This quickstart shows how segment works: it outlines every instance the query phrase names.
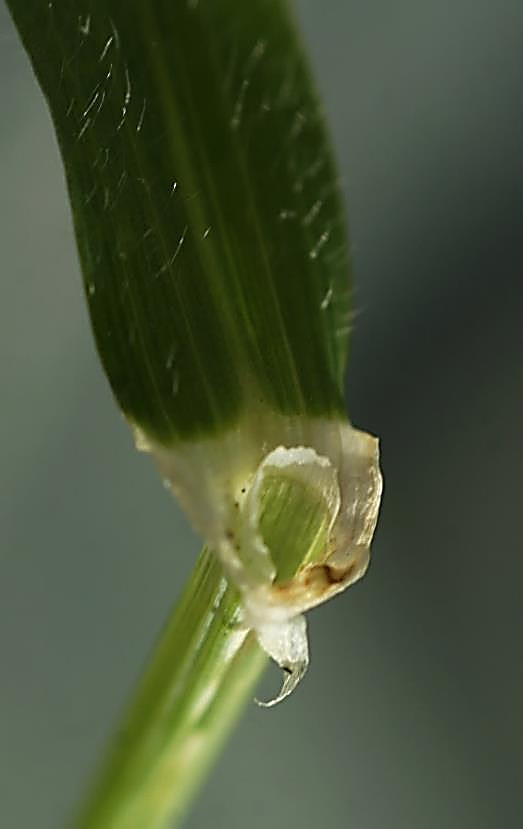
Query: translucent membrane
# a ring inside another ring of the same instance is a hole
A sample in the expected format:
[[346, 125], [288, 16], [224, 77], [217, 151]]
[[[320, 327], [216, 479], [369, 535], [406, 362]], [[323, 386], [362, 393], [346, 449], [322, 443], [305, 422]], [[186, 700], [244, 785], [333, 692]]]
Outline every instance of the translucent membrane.
[[[219, 558], [230, 581], [239, 589], [242, 603], [238, 626], [254, 631], [261, 646], [284, 671], [283, 687], [271, 705], [290, 694], [306, 671], [309, 660], [304, 612], [343, 590], [363, 575], [369, 563], [370, 545], [377, 521], [382, 488], [377, 439], [339, 420], [290, 418], [265, 412], [240, 422], [236, 427], [214, 437], [167, 446], [153, 443], [136, 429], [137, 447], [152, 454], [165, 480], [180, 501], [194, 525]], [[301, 559], [289, 566], [284, 551], [271, 549], [267, 501], [273, 508], [285, 497], [285, 518], [291, 527], [297, 521], [308, 522]], [[291, 569], [289, 578], [279, 579], [279, 572]], [[317, 523], [311, 528], [311, 513], [318, 516]]]

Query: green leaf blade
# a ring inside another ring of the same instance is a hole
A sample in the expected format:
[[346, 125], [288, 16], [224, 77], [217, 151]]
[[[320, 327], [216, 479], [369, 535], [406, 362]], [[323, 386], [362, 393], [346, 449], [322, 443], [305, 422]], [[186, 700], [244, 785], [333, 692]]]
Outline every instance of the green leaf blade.
[[259, 403], [283, 414], [342, 417], [344, 413], [343, 380], [350, 306], [345, 222], [323, 120], [286, 5], [274, 0], [253, 0], [247, 9], [232, 0], [197, 3], [135, 0], [78, 2], [63, 7], [47, 3], [11, 4], [51, 109], [65, 163], [93, 327], [100, 355], [116, 397], [129, 418], [161, 442], [207, 434], [225, 428]]

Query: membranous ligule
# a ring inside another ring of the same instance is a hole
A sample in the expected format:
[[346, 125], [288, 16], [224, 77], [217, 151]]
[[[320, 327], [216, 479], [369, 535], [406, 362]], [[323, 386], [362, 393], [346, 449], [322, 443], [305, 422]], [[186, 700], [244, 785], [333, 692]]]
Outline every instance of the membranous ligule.
[[[370, 546], [377, 520], [382, 488], [377, 439], [338, 419], [291, 417], [258, 411], [255, 417], [246, 418], [222, 434], [199, 440], [178, 442], [168, 446], [153, 442], [135, 428], [138, 448], [151, 452], [162, 474], [196, 528], [219, 557], [228, 578], [242, 595], [239, 624], [254, 631], [262, 648], [284, 669], [284, 683], [275, 703], [290, 693], [302, 677], [309, 662], [305, 612], [345, 589], [364, 574], [369, 563]], [[285, 550], [271, 548], [270, 527], [283, 509], [293, 538], [303, 530], [303, 546], [292, 544], [293, 550], [299, 549], [299, 559], [287, 556]]]

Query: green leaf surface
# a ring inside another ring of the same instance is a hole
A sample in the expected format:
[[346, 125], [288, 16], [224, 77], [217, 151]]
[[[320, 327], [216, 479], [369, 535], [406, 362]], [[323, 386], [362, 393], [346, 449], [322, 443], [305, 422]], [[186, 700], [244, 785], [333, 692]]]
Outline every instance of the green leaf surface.
[[214, 433], [260, 405], [281, 414], [344, 417], [343, 378], [346, 364], [350, 293], [345, 222], [324, 122], [287, 5], [279, 0], [33, 0], [8, 1], [50, 108], [64, 160], [89, 307], [98, 350], [114, 392], [125, 414], [148, 434], [162, 442]]

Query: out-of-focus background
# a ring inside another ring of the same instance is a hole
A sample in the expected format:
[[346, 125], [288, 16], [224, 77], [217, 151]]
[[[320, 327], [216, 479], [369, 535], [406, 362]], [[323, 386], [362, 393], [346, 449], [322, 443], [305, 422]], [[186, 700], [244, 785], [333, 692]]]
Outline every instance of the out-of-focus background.
[[[520, 0], [300, 0], [296, 6], [328, 110], [349, 205], [358, 308], [349, 379], [350, 412], [355, 423], [381, 436], [386, 489], [370, 572], [359, 585], [309, 616], [313, 664], [305, 681], [291, 700], [268, 713], [251, 704], [187, 823], [187, 827], [339, 829], [517, 829], [523, 809], [523, 609], [522, 490], [523, 438], [523, 5]], [[147, 460], [134, 451], [129, 433], [116, 409], [95, 355], [82, 293], [63, 176], [49, 117], [5, 8], [0, 0], [0, 392], [0, 825], [10, 829], [59, 828], [82, 792], [171, 605], [190, 571], [199, 544]], [[273, 690], [278, 678], [273, 674], [262, 688]]]

